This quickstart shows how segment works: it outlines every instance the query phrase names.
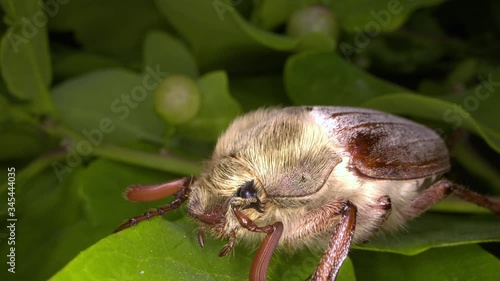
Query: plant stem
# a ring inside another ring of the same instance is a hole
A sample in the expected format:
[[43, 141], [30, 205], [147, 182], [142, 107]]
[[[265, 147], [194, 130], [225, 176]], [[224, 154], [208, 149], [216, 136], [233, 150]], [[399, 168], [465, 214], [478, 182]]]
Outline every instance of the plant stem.
[[102, 144], [93, 148], [93, 153], [94, 155], [130, 164], [132, 164], [163, 171], [168, 172], [186, 175], [197, 175], [201, 170], [200, 165], [184, 159], [170, 157], [166, 157], [156, 154], [149, 153], [126, 148], [106, 144]]
[[[108, 144], [101, 143], [92, 147], [92, 155], [130, 164], [154, 169], [167, 172], [185, 175], [195, 175], [201, 172], [201, 166], [198, 164], [188, 160], [176, 157], [168, 157], [157, 154], [155, 154]], [[61, 125], [54, 128], [53, 132], [61, 137], [71, 138], [71, 140], [69, 145], [75, 149], [77, 143], [86, 140], [84, 137]]]

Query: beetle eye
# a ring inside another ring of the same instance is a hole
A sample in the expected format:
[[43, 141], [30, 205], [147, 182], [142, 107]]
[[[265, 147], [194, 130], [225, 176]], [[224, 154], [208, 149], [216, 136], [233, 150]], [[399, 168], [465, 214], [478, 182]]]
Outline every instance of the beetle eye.
[[254, 181], [252, 180], [250, 180], [241, 185], [236, 192], [236, 196], [238, 197], [245, 198], [256, 198], [257, 196], [257, 192], [254, 185]]

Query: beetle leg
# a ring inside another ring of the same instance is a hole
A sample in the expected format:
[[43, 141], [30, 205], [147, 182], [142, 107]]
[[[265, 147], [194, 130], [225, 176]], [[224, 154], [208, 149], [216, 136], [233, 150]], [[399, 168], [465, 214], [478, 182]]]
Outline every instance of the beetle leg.
[[201, 248], [204, 248], [204, 231], [202, 227], [199, 227], [198, 232], [198, 243]]
[[[379, 197], [375, 205], [370, 205], [370, 206], [374, 211], [377, 215], [372, 219], [376, 220], [375, 228], [370, 232], [374, 234], [381, 228], [382, 225], [387, 219], [390, 214], [392, 209], [392, 205], [390, 197], [387, 195], [386, 195]], [[373, 235], [369, 235], [371, 236], [365, 237], [363, 239], [360, 243], [365, 243], [369, 241]]]
[[253, 221], [240, 211], [238, 210], [236, 206], [233, 206], [233, 210], [241, 226], [250, 231], [255, 232], [261, 232], [267, 234], [259, 247], [251, 265], [249, 277], [249, 281], [265, 281], [267, 276], [267, 270], [272, 256], [278, 244], [284, 228], [282, 222], [277, 222], [271, 225], [267, 225], [262, 227], [257, 226]]
[[121, 231], [125, 229], [133, 226], [142, 221], [151, 219], [151, 218], [162, 215], [169, 211], [177, 209], [188, 199], [191, 190], [188, 185], [188, 181], [184, 181], [184, 187], [176, 193], [176, 197], [173, 201], [166, 205], [162, 207], [146, 212], [143, 214], [132, 218], [118, 227], [113, 233]]
[[330, 240], [327, 250], [322, 257], [318, 266], [312, 276], [311, 280], [316, 281], [320, 281], [335, 280], [338, 272], [343, 262], [347, 256], [348, 252], [354, 233], [356, 221], [356, 216], [357, 210], [356, 206], [349, 201], [344, 201], [344, 208], [342, 209], [340, 221], [335, 231]]
[[441, 179], [422, 192], [411, 204], [413, 212], [407, 218], [411, 218], [415, 217], [422, 213], [451, 193], [453, 193], [465, 200], [489, 209], [493, 212], [500, 215], [500, 201], [477, 193], [468, 189], [461, 185], [456, 184], [446, 179]]
[[369, 206], [378, 211], [378, 223], [377, 221], [378, 227], [380, 227], [382, 223], [383, 224], [390, 214], [392, 209], [392, 205], [390, 197], [387, 195], [385, 195], [378, 198], [376, 205], [371, 205]]
[[219, 257], [221, 257], [225, 256], [230, 253], [236, 244], [236, 238], [237, 240], [236, 234], [236, 230], [234, 230], [231, 232], [231, 236], [227, 245], [224, 246], [219, 253]]

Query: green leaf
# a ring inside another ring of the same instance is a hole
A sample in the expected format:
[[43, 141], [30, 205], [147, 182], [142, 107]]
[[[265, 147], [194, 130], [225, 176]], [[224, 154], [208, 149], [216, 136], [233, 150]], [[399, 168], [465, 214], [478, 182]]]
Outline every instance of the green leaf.
[[458, 64], [453, 70], [447, 77], [445, 83], [450, 86], [455, 85], [462, 83], [462, 84], [466, 83], [473, 78], [476, 74], [478, 62], [476, 59], [469, 58]]
[[216, 244], [209, 240], [204, 249], [197, 246], [196, 235], [193, 235], [191, 223], [186, 221], [166, 222], [162, 220], [156, 219], [148, 223], [143, 223], [131, 229], [114, 234], [91, 247], [80, 255], [50, 280], [54, 281], [61, 280], [67, 281], [74, 280], [103, 280], [107, 279], [126, 280], [144, 278], [148, 280], [163, 280], [167, 277], [171, 280], [235, 280], [230, 277], [243, 281], [246, 277], [242, 264], [249, 266], [249, 258], [240, 258], [233, 261], [216, 257], [208, 258], [210, 254], [217, 253], [217, 248], [223, 246], [220, 242]]
[[[311, 42], [307, 39], [295, 38], [277, 35], [257, 28], [249, 23], [239, 15], [229, 2], [224, 0], [208, 1], [184, 0], [155, 0], [157, 6], [165, 17], [192, 46], [194, 54], [202, 68], [215, 68], [228, 67], [244, 71], [248, 69], [250, 65], [261, 69], [281, 64], [284, 55], [276, 56], [276, 51], [288, 52], [309, 47], [332, 50], [334, 46], [332, 41], [323, 36], [319, 39], [315, 35]], [[260, 64], [255, 64], [257, 57]]]
[[[465, 201], [457, 196], [452, 195], [432, 206], [431, 209], [432, 211], [446, 213], [470, 214], [491, 214], [491, 211], [483, 207], [477, 205], [473, 203]], [[481, 192], [483, 194], [487, 194], [489, 193]], [[482, 187], [484, 186], [479, 186]]]
[[150, 31], [146, 36], [144, 47], [144, 62], [146, 66], [154, 67], [159, 64], [162, 70], [172, 74], [181, 74], [189, 76], [192, 78], [197, 78], [199, 74], [196, 63], [193, 56], [187, 48], [181, 41], [166, 33], [161, 31]]
[[[500, 67], [495, 67], [489, 72], [487, 72], [483, 75], [477, 75], [478, 83], [473, 87], [472, 87], [461, 95], [447, 96], [446, 100], [457, 104], [456, 109], [453, 110], [455, 114], [470, 116], [481, 125], [480, 127], [489, 133], [495, 134], [497, 138], [500, 137], [500, 122], [496, 122], [500, 117], [500, 112], [497, 107], [500, 103], [500, 96], [498, 92], [500, 89]], [[453, 119], [458, 119], [456, 115]]]
[[[200, 248], [197, 242], [196, 235], [193, 231], [194, 223], [186, 217], [172, 222], [158, 219], [142, 223], [133, 228], [107, 237], [80, 254], [50, 280], [54, 281], [61, 280], [67, 281], [76, 280], [104, 280], [108, 279], [125, 280], [144, 278], [148, 280], [203, 280], [247, 280], [253, 253], [249, 249], [242, 247], [236, 247], [234, 257], [219, 258], [217, 254], [224, 245], [223, 241], [206, 238], [204, 248]], [[312, 273], [319, 259], [316, 255], [297, 255], [293, 258], [289, 258], [282, 253], [277, 253], [272, 261], [268, 272], [271, 280], [283, 280], [284, 276], [292, 280], [302, 280]], [[352, 264], [346, 260], [346, 266], [342, 270], [339, 280], [353, 280]]]
[[[92, 224], [101, 226], [105, 230], [101, 234], [106, 235], [112, 232], [121, 223], [128, 218], [142, 213], [149, 208], [163, 204], [162, 202], [137, 203], [127, 201], [123, 195], [126, 188], [132, 185], [161, 183], [169, 181], [179, 177], [168, 173], [157, 171], [150, 169], [142, 168], [108, 160], [100, 159], [93, 162], [84, 172], [82, 176], [84, 177], [80, 193], [83, 199], [83, 206], [87, 217]], [[118, 176], [109, 176], [111, 175], [120, 175]], [[168, 201], [173, 198], [167, 198]]]
[[346, 62], [336, 55], [331, 53], [321, 52], [309, 52], [297, 54], [289, 58], [285, 66], [284, 78], [288, 96], [295, 104], [324, 105], [343, 105], [358, 106], [368, 99], [388, 93], [403, 91], [405, 89], [374, 77]]
[[283, 83], [281, 76], [248, 76], [244, 77], [231, 79], [230, 84], [230, 91], [234, 98], [238, 100], [245, 112], [265, 106], [279, 106], [290, 105], [291, 103], [286, 95]]
[[479, 243], [488, 242], [500, 242], [500, 229], [498, 226], [500, 222], [500, 218], [491, 214], [484, 215], [444, 214], [432, 213], [428, 213], [408, 223], [404, 230], [392, 235], [388, 234], [380, 237], [366, 244], [355, 247], [368, 250], [397, 253], [408, 255], [413, 255], [418, 254], [430, 248]]
[[206, 74], [197, 81], [201, 91], [201, 106], [198, 115], [191, 121], [177, 128], [179, 136], [187, 137], [195, 140], [210, 141], [215, 141], [221, 133], [241, 111], [241, 108], [237, 101], [232, 98], [229, 92], [228, 85], [228, 81], [226, 73], [222, 71], [217, 71]]
[[[197, 277], [206, 280], [243, 280], [250, 264], [252, 254], [244, 254], [249, 251], [236, 247], [237, 259], [229, 260], [214, 258], [223, 243], [207, 238], [205, 249], [198, 249], [193, 223], [186, 219], [170, 222], [156, 220], [145, 222], [134, 228], [109, 237], [81, 254], [52, 280], [100, 280], [112, 277], [122, 280], [125, 275], [130, 276], [147, 275], [149, 280], [160, 280], [164, 275], [177, 280], [192, 280]], [[492, 241], [500, 241], [497, 225], [498, 219], [491, 216], [472, 216], [468, 217], [445, 215], [427, 215], [427, 217], [409, 225], [408, 233], [389, 238], [385, 241], [373, 242], [362, 248], [371, 250], [396, 252], [407, 254], [417, 254], [429, 248]], [[302, 279], [316, 267], [320, 255], [305, 251], [291, 258], [278, 253], [270, 267], [271, 280], [289, 280]], [[346, 262], [345, 276], [354, 276], [349, 271], [349, 262]], [[484, 238], [494, 232], [495, 239]], [[114, 271], [104, 270], [104, 268], [122, 268]], [[448, 252], [460, 247], [447, 247]], [[206, 256], [214, 255], [213, 259]], [[353, 280], [347, 277], [343, 280]]]
[[124, 66], [119, 61], [108, 56], [98, 55], [86, 52], [76, 51], [60, 51], [53, 53], [53, 62], [54, 80], [59, 81], [88, 73], [89, 72], [105, 69]]
[[165, 73], [158, 68], [151, 68], [142, 76], [123, 69], [113, 69], [98, 71], [67, 80], [54, 88], [52, 92], [53, 99], [62, 117], [63, 122], [71, 129], [82, 134], [96, 147], [102, 142], [115, 143], [123, 143], [138, 140], [144, 140], [161, 143], [161, 137], [166, 125], [155, 113], [153, 104], [154, 100], [153, 91], [165, 77]]
[[371, 252], [373, 253], [355, 251], [351, 254], [356, 271], [359, 280], [398, 280], [419, 281], [423, 280], [432, 281], [455, 280], [479, 281], [488, 280], [500, 280], [500, 260], [487, 252], [477, 245], [468, 245], [464, 246], [435, 249], [430, 250], [415, 256], [403, 256], [395, 254]]
[[32, 110], [37, 113], [46, 113], [53, 112], [53, 106], [50, 100], [48, 89], [52, 79], [52, 73], [46, 26], [47, 18], [40, 5], [38, 5], [39, 1], [26, 1], [4, 0], [0, 3], [6, 12], [7, 23], [11, 26], [3, 36], [0, 45], [0, 58], [2, 75], [10, 94], [20, 99], [32, 102], [33, 107]]
[[161, 16], [156, 10], [152, 1], [116, 0], [105, 1], [91, 0], [72, 0], [64, 5], [59, 5], [59, 11], [53, 15], [50, 22], [51, 28], [64, 31], [73, 31], [77, 41], [81, 43], [86, 50], [99, 54], [105, 54], [122, 60], [126, 62], [139, 62], [141, 58], [141, 50], [143, 40], [147, 31], [153, 28], [160, 28], [164, 26]]
[[[52, 221], [48, 224], [44, 219], [45, 213], [33, 213], [33, 219], [43, 223], [46, 229], [53, 231], [45, 236], [41, 235], [39, 239], [50, 239], [46, 237], [56, 236], [50, 244], [50, 250], [46, 250], [45, 266], [34, 267], [36, 273], [46, 278], [54, 274], [73, 258], [81, 251], [95, 243], [104, 237], [112, 233], [115, 228], [127, 218], [140, 214], [152, 207], [158, 206], [162, 202], [132, 203], [123, 198], [123, 192], [129, 185], [159, 183], [173, 179], [175, 176], [154, 170], [142, 168], [100, 159], [93, 162], [84, 170], [82, 165], [64, 176], [64, 181], [76, 179], [63, 186], [78, 196], [77, 200], [70, 198], [65, 204], [63, 199], [57, 203], [59, 207], [52, 209], [56, 212], [63, 210], [79, 213], [75, 218], [58, 227], [54, 227]], [[26, 278], [22, 280], [40, 280], [43, 278]], [[38, 246], [31, 245], [32, 249], [38, 249]], [[36, 185], [40, 193], [40, 186]], [[54, 172], [50, 171], [53, 177]], [[63, 187], [58, 186], [58, 190]]]

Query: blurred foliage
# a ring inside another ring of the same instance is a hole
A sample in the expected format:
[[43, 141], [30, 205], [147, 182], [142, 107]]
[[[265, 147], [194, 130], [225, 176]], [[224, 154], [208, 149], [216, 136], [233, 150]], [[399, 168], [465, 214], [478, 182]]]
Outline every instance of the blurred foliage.
[[[0, 280], [237, 280], [246, 279], [255, 246], [237, 246], [234, 255], [228, 258], [217, 258], [218, 251], [225, 242], [206, 237], [206, 248], [200, 249], [196, 242], [196, 224], [188, 218], [184, 208], [117, 234], [109, 235], [124, 220], [160, 203], [131, 203], [123, 200], [122, 193], [128, 185], [156, 183], [199, 172], [202, 160], [208, 156], [218, 136], [237, 115], [261, 107], [295, 105], [336, 105], [369, 107], [405, 116], [427, 125], [439, 132], [452, 149], [453, 168], [448, 176], [483, 193], [500, 195], [500, 94], [500, 5], [498, 1], [310, 0], [148, 0], [142, 1], [120, 0], [1, 0], [0, 89], [0, 164], [2, 168], [0, 251], [4, 260], [11, 246], [6, 243], [7, 195], [12, 191], [4, 178], [8, 167], [16, 167], [15, 205], [16, 229], [16, 274], [0, 271]], [[481, 209], [451, 198], [437, 205], [434, 210], [409, 223], [406, 230], [378, 238], [365, 245], [354, 247], [337, 280], [500, 280], [499, 219]], [[198, 113], [182, 125], [170, 124], [155, 111], [154, 91], [171, 73], [190, 77], [201, 93]], [[273, 259], [269, 273], [271, 280], [303, 280], [314, 270], [321, 253], [304, 251], [294, 255], [278, 252]], [[332, 32], [312, 32], [293, 36], [286, 33], [293, 14], [314, 5], [321, 5], [332, 13]]]

